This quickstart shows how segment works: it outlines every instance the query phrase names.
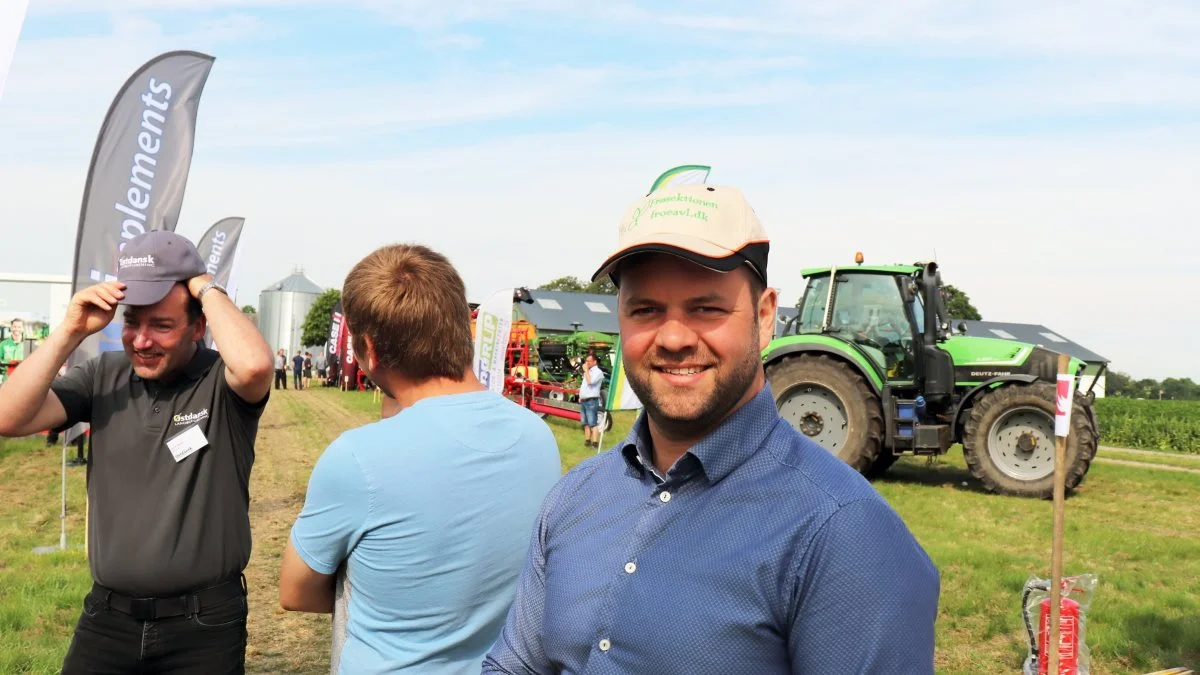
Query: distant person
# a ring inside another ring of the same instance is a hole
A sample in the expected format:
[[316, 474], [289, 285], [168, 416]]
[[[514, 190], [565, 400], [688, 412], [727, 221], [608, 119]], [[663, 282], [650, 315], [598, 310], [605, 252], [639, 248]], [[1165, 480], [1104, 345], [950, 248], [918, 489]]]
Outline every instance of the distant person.
[[604, 379], [604, 375], [594, 354], [590, 353], [585, 358], [583, 378], [578, 392], [581, 408], [581, 423], [583, 427], [585, 447], [599, 447], [600, 433], [598, 418], [600, 405], [601, 387]]
[[292, 359], [293, 368], [294, 386], [296, 390], [304, 389], [302, 375], [303, 373], [304, 357], [301, 352], [297, 351]]
[[275, 380], [274, 387], [276, 390], [283, 389], [287, 390], [287, 376], [286, 372], [287, 364], [287, 359], [285, 350], [281, 347], [276, 353], [274, 361]]
[[[78, 423], [90, 423], [92, 451], [88, 475], [88, 558], [93, 581], [64, 660], [62, 673], [241, 673], [245, 667], [247, 596], [244, 571], [250, 555], [249, 487], [258, 423], [271, 388], [271, 351], [254, 325], [213, 280], [193, 243], [171, 231], [153, 230], [127, 241], [118, 260], [117, 280], [90, 286], [74, 295], [60, 324], [0, 391], [0, 436], [22, 436], [48, 428], [62, 431]], [[56, 378], [56, 373], [82, 341], [112, 323], [119, 306], [123, 306], [121, 334], [124, 351], [103, 352]], [[223, 349], [218, 354], [202, 342], [209, 328]]]
[[[342, 299], [357, 364], [383, 391], [380, 420], [343, 433], [323, 452], [312, 472], [304, 505], [292, 529], [280, 569], [280, 603], [288, 611], [333, 612], [337, 593], [344, 593], [334, 623], [334, 673], [399, 673], [478, 674], [485, 652], [498, 635], [513, 597], [539, 503], [560, 474], [559, 454], [551, 430], [535, 414], [481, 385], [474, 374], [469, 307], [461, 278], [445, 257], [423, 246], [396, 245], [378, 249], [356, 264], [345, 280]], [[337, 571], [346, 566], [339, 592]]]
[[22, 361], [24, 357], [24, 323], [22, 319], [14, 318], [10, 323], [10, 335], [0, 342], [0, 383], [4, 382], [7, 377], [8, 371], [11, 364]]
[[311, 352], [304, 352], [303, 369], [303, 389], [309, 389], [311, 385], [313, 370], [313, 358]]
[[791, 426], [779, 413], [760, 359], [777, 319], [777, 292], [767, 284], [768, 236], [739, 190], [708, 184], [659, 189], [633, 203], [622, 221], [617, 247], [592, 278], [608, 276], [618, 289], [618, 319], [625, 375], [644, 408], [627, 437], [612, 450], [581, 462], [560, 481], [543, 503], [516, 599], [500, 638], [485, 659], [484, 673], [704, 673], [770, 675], [845, 673], [932, 673], [939, 588], [938, 571], [896, 513], [859, 473]]

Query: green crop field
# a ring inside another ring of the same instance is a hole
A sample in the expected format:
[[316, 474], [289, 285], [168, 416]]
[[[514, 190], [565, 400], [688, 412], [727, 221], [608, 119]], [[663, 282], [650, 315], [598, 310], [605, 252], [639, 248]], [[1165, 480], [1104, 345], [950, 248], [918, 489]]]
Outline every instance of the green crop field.
[[1200, 401], [1161, 401], [1106, 397], [1096, 400], [1097, 412], [1101, 426], [1101, 445], [1200, 454]]
[[[1099, 580], [1087, 627], [1093, 674], [1138, 674], [1179, 666], [1200, 667], [1200, 509], [1195, 508], [1200, 481], [1193, 457], [1158, 452], [1173, 467], [1133, 466], [1106, 459], [1103, 451], [1077, 493], [1067, 502], [1065, 573], [1097, 573]], [[941, 570], [941, 593], [935, 655], [938, 673], [1017, 673], [1026, 652], [1020, 608], [1021, 586], [1030, 575], [1049, 576], [1052, 520], [1050, 502], [985, 495], [966, 470], [959, 450], [934, 460], [904, 459], [873, 484], [902, 517]], [[341, 431], [377, 418], [379, 407], [369, 394], [322, 390], [274, 392], [261, 424], [251, 490], [254, 548], [247, 574], [250, 587], [248, 670], [252, 673], [329, 673], [329, 616], [286, 612], [278, 608], [277, 577], [280, 557], [292, 522], [301, 507], [308, 477], [318, 455]], [[68, 468], [68, 550], [44, 555], [32, 553], [34, 547], [57, 544], [59, 528], [60, 451], [35, 438], [0, 443], [0, 611], [0, 673], [57, 673], [90, 579], [83, 551], [83, 468]], [[596, 452], [583, 447], [577, 423], [549, 420], [560, 446], [564, 471]], [[618, 413], [605, 447], [626, 434], [633, 419], [631, 413]], [[1136, 462], [1145, 456], [1119, 455]]]

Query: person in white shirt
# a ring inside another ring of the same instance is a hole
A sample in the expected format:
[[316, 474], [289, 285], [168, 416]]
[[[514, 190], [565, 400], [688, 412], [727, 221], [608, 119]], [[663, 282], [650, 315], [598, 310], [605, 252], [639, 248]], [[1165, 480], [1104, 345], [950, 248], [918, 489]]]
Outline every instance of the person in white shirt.
[[583, 426], [585, 447], [598, 447], [600, 434], [598, 424], [598, 419], [601, 390], [604, 374], [598, 365], [595, 355], [589, 353], [585, 360], [583, 379], [579, 391], [579, 397], [581, 405], [581, 421]]

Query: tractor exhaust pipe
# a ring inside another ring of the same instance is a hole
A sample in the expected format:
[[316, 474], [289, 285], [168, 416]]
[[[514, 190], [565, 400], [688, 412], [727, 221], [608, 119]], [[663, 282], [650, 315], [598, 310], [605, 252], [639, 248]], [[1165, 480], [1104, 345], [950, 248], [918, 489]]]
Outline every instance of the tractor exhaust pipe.
[[921, 278], [924, 289], [925, 303], [923, 335], [923, 344], [928, 347], [936, 346], [939, 333], [939, 315], [944, 312], [936, 263], [926, 263]]

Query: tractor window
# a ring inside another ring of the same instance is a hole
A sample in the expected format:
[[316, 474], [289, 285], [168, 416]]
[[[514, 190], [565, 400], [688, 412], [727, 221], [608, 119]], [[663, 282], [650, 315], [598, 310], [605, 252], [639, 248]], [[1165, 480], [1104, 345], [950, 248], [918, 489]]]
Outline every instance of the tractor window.
[[820, 333], [828, 297], [829, 276], [810, 278], [796, 322], [788, 332], [791, 334]]
[[915, 350], [913, 330], [909, 318], [909, 308], [905, 307], [895, 277], [885, 274], [851, 273], [838, 274], [838, 285], [835, 296], [835, 306], [829, 330], [857, 344], [888, 372], [889, 379], [912, 379], [915, 363]]
[[920, 294], [915, 294], [910, 305], [913, 321], [918, 331], [924, 331], [924, 308], [921, 299]]

